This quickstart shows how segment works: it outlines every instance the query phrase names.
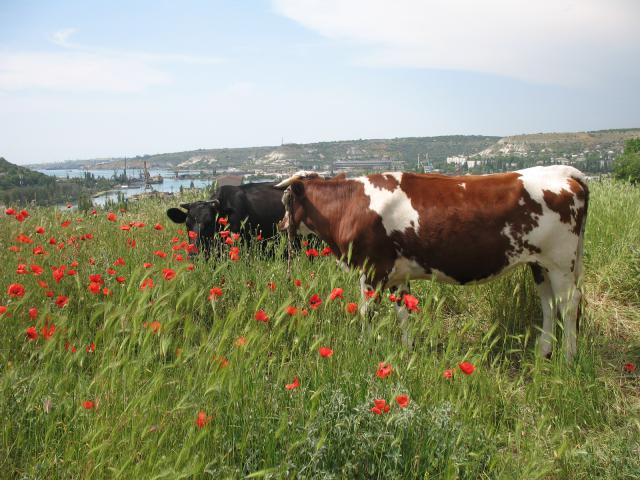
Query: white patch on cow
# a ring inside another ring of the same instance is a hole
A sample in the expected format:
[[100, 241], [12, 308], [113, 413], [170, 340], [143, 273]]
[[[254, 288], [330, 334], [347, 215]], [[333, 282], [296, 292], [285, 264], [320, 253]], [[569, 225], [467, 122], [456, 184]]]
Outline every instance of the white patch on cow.
[[568, 224], [561, 221], [560, 214], [550, 209], [544, 200], [544, 191], [549, 191], [559, 195], [562, 191], [570, 192], [573, 196], [577, 209], [585, 205], [571, 191], [569, 180], [572, 178], [586, 181], [584, 175], [575, 168], [567, 166], [550, 166], [548, 167], [536, 167], [516, 171], [521, 175], [519, 179], [532, 200], [539, 204], [542, 209], [542, 215], [532, 215], [538, 225], [520, 239], [513, 238], [511, 225], [506, 224], [501, 233], [510, 239], [511, 245], [515, 246], [525, 241], [541, 249], [541, 253], [531, 253], [526, 248], [521, 252], [515, 252], [509, 256], [509, 264], [522, 263], [531, 260], [535, 260], [548, 266], [556, 266], [562, 269], [570, 269], [572, 261], [575, 257], [579, 236], [572, 231], [574, 227], [573, 221]]
[[369, 208], [380, 216], [385, 230], [388, 235], [395, 231], [404, 232], [406, 229], [413, 228], [417, 233], [419, 229], [419, 215], [416, 209], [414, 209], [409, 198], [400, 186], [402, 177], [402, 173], [396, 172], [384, 174], [391, 175], [398, 181], [398, 185], [393, 191], [383, 188], [378, 188], [366, 177], [361, 177], [353, 179], [363, 184], [365, 194], [370, 198]]
[[465, 190], [466, 190], [466, 182], [461, 182], [463, 183], [458, 184], [458, 186]]
[[429, 278], [430, 276], [421, 265], [418, 264], [415, 260], [400, 256], [395, 261], [392, 269], [388, 276], [388, 280], [387, 282], [389, 286], [394, 286], [402, 284], [411, 279]]
[[389, 274], [386, 287], [396, 286], [406, 284], [409, 280], [416, 279], [434, 279], [441, 282], [452, 284], [459, 284], [456, 280], [445, 273], [437, 269], [425, 270], [416, 260], [401, 256], [395, 260], [393, 268]]

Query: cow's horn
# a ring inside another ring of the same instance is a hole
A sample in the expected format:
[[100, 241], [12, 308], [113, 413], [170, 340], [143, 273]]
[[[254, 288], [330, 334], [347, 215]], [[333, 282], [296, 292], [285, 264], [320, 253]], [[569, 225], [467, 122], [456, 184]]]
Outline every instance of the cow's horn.
[[275, 188], [282, 189], [286, 189], [293, 181], [309, 177], [321, 177], [317, 172], [300, 170], [288, 178], [275, 185]]

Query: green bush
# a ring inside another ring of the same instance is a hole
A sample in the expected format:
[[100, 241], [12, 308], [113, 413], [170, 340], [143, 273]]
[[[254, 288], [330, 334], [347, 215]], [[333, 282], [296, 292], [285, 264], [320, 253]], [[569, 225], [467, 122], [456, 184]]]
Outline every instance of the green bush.
[[616, 178], [630, 182], [635, 185], [640, 181], [640, 138], [625, 141], [624, 153], [621, 156], [617, 158], [614, 164], [614, 174]]

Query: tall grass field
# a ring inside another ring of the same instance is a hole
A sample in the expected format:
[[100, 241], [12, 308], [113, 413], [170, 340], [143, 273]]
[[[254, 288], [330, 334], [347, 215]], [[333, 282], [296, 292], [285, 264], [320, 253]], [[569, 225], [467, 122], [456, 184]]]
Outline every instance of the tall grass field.
[[321, 254], [324, 244], [311, 244], [321, 255], [308, 257], [304, 248], [293, 258], [291, 279], [286, 274], [286, 242], [281, 239], [268, 245], [237, 243], [239, 258], [231, 260], [229, 245], [222, 245], [221, 258], [207, 262], [186, 253], [187, 234], [165, 216], [166, 209], [197, 197], [192, 193], [170, 203], [154, 200], [131, 203], [126, 210], [87, 212], [33, 207], [0, 214], [0, 479], [104, 479], [251, 478], [384, 479], [389, 478], [640, 479], [640, 353], [640, 189], [620, 183], [593, 181], [586, 233], [583, 313], [575, 362], [568, 366], [558, 346], [551, 360], [539, 359], [536, 348], [542, 313], [530, 272], [525, 267], [483, 286], [456, 287], [430, 282], [412, 282], [412, 294], [420, 301], [409, 321], [413, 348], [404, 347], [389, 292], [381, 292], [370, 319], [351, 312], [349, 304], [360, 300], [358, 272], [342, 272], [332, 257]]

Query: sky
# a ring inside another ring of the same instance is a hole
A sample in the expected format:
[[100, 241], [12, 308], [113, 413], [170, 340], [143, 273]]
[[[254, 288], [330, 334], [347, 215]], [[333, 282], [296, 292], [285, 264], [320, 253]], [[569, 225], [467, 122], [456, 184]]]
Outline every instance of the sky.
[[506, 135], [526, 133], [640, 127], [640, 27], [640, 0], [291, 0], [193, 1], [163, 0], [93, 1], [1, 0], [0, 13], [0, 156], [19, 164], [147, 154], [207, 148], [253, 146], [354, 139], [461, 134]]

